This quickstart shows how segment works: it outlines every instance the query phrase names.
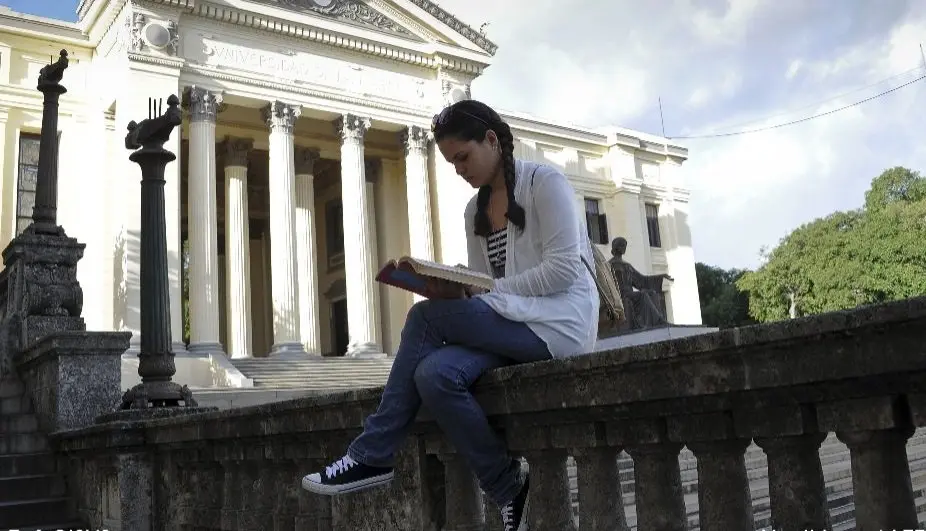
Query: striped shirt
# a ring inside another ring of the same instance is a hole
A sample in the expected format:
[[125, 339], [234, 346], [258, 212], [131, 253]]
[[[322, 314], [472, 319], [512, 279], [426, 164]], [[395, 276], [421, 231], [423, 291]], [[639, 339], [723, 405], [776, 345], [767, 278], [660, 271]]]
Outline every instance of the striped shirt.
[[487, 248], [489, 261], [494, 270], [496, 278], [504, 277], [505, 272], [506, 256], [507, 228], [503, 228], [490, 233], [487, 238]]

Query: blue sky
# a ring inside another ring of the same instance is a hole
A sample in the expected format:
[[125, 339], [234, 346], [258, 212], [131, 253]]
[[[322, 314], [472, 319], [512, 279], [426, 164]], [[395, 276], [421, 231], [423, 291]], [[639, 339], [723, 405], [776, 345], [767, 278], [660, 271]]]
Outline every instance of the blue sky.
[[1, 0], [0, 4], [9, 7], [15, 11], [69, 21], [76, 21], [76, 8], [78, 2], [71, 0]]
[[[476, 28], [488, 21], [487, 35], [500, 46], [493, 64], [473, 85], [473, 96], [500, 108], [593, 127], [617, 125], [656, 134], [661, 132], [658, 100], [662, 99], [666, 131], [669, 136], [699, 135], [773, 126], [851, 104], [926, 74], [918, 44], [926, 39], [926, 2], [917, 0], [584, 0], [437, 0], [440, 5]], [[898, 164], [926, 172], [926, 143], [921, 132], [926, 121], [926, 79], [860, 106], [793, 126], [731, 137], [677, 140], [691, 150], [682, 174], [692, 192], [691, 219], [696, 260], [727, 267], [757, 267], [760, 247], [775, 243], [796, 226], [833, 211], [858, 207], [871, 180], [884, 169]], [[0, 0], [14, 10], [73, 20], [76, 2], [69, 0]]]

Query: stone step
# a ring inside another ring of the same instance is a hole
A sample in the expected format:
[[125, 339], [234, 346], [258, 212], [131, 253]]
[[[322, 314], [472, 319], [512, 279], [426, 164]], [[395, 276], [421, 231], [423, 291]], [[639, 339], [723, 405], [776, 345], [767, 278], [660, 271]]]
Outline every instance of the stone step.
[[15, 397], [19, 397], [25, 393], [24, 385], [17, 379], [5, 378], [0, 380], [0, 398]]
[[49, 447], [47, 439], [43, 434], [35, 433], [14, 433], [8, 434], [0, 435], [0, 455], [17, 454], [26, 454], [47, 451]]
[[34, 414], [13, 414], [11, 415], [4, 415], [0, 416], [0, 433], [33, 433], [38, 431], [38, 420]]
[[0, 398], [0, 415], [7, 415], [32, 413], [31, 400], [24, 394], [21, 395], [5, 397]]
[[69, 516], [69, 503], [67, 498], [57, 498], [53, 497], [26, 501], [0, 501], [0, 521], [5, 526], [11, 528], [18, 528], [22, 526], [38, 526], [45, 522], [66, 522], [72, 520]]
[[13, 501], [22, 501], [52, 497], [66, 497], [66, 486], [62, 477], [55, 475], [25, 475], [0, 478], [0, 500]]
[[19, 453], [21, 454], [0, 455], [0, 478], [15, 476], [32, 475], [51, 474], [55, 472], [56, 468], [56, 459], [54, 453]]

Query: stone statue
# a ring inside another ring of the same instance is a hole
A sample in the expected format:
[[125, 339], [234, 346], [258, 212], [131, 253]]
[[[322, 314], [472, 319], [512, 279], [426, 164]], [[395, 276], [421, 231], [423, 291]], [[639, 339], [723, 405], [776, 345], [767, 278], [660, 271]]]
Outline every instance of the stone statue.
[[620, 291], [626, 317], [626, 325], [629, 330], [638, 330], [656, 327], [667, 324], [666, 318], [660, 311], [656, 302], [657, 292], [661, 292], [663, 280], [674, 280], [669, 274], [645, 275], [641, 273], [631, 264], [622, 259], [627, 247], [627, 240], [622, 237], [616, 237], [612, 242], [612, 257], [609, 261], [610, 268]]

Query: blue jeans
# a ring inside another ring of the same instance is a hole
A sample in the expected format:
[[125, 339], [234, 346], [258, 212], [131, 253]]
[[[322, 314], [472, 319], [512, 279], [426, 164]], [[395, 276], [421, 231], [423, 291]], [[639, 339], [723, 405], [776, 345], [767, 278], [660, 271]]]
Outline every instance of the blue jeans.
[[508, 453], [505, 443], [490, 426], [485, 414], [468, 389], [485, 371], [513, 363], [539, 361], [553, 358], [546, 345], [526, 324], [504, 319], [479, 298], [445, 300], [437, 299], [418, 302], [410, 310], [402, 332], [399, 346], [377, 411], [365, 419], [363, 433], [352, 442], [347, 453], [354, 460], [369, 466], [394, 467], [394, 457], [423, 402], [458, 453], [466, 460], [486, 494], [501, 506], [515, 497], [519, 488], [517, 463]]

